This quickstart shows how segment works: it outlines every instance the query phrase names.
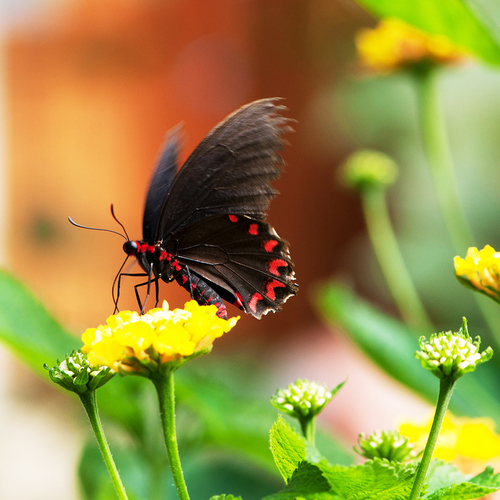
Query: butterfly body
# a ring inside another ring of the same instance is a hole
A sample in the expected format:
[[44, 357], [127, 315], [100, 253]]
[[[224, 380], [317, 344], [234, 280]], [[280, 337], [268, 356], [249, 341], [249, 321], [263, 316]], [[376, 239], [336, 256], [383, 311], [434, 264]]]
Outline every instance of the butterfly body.
[[143, 222], [143, 239], [139, 241], [126, 241], [124, 251], [130, 256], [135, 256], [148, 279], [148, 291], [152, 282], [177, 280], [199, 304], [215, 304], [221, 317], [228, 317], [224, 300], [258, 318], [270, 311], [277, 311], [288, 298], [296, 293], [298, 287], [293, 281], [293, 263], [289, 254], [288, 245], [264, 219], [271, 199], [278, 193], [269, 183], [279, 177], [281, 159], [277, 152], [283, 145], [280, 134], [290, 129], [287, 125], [288, 120], [276, 112], [282, 108], [275, 105], [271, 98], [251, 103], [232, 114], [211, 131], [177, 173], [178, 131], [169, 134], [153, 176], [147, 196]]

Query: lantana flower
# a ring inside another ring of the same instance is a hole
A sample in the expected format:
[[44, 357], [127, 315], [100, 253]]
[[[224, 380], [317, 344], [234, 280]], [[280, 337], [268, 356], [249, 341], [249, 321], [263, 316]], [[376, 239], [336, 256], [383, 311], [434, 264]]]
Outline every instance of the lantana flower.
[[397, 69], [415, 66], [423, 62], [437, 65], [457, 62], [464, 57], [464, 53], [457, 49], [444, 35], [429, 35], [417, 29], [398, 19], [388, 18], [380, 21], [374, 29], [364, 28], [357, 33], [355, 41], [360, 61], [362, 66], [374, 72], [386, 73]]
[[[495, 430], [495, 422], [488, 418], [478, 418], [456, 417], [448, 413], [444, 419], [433, 457], [454, 463], [463, 473], [475, 475], [483, 470], [486, 465], [492, 465], [497, 471], [500, 466], [500, 436]], [[415, 442], [417, 449], [423, 449], [427, 440], [431, 427], [432, 419], [422, 423], [405, 422], [400, 425], [399, 431]]]
[[466, 286], [487, 295], [500, 303], [500, 285], [499, 281], [500, 269], [500, 252], [496, 252], [494, 248], [487, 244], [483, 249], [478, 251], [477, 247], [470, 247], [464, 260], [457, 255], [454, 260], [455, 273], [460, 282]]
[[237, 322], [239, 317], [223, 320], [216, 315], [217, 309], [215, 305], [201, 306], [195, 301], [185, 303], [185, 309], [169, 310], [168, 302], [164, 302], [162, 307], [153, 309], [143, 315], [130, 311], [123, 311], [108, 318], [105, 325], [87, 329], [82, 336], [84, 345], [80, 350], [88, 354], [89, 364], [94, 365], [103, 365], [123, 374], [129, 373], [147, 376], [151, 373], [156, 372], [168, 364], [170, 368], [176, 368], [192, 357], [209, 352], [214, 340], [231, 330]]

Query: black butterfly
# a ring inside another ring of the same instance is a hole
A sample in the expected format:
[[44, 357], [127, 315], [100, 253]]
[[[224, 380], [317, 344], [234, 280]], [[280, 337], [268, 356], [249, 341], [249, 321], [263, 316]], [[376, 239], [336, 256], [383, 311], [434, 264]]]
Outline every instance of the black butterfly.
[[[279, 177], [282, 160], [277, 152], [283, 148], [282, 133], [291, 130], [288, 119], [278, 113], [285, 107], [275, 105], [275, 99], [263, 99], [246, 105], [230, 115], [210, 132], [198, 146], [177, 173], [177, 161], [179, 146], [178, 130], [170, 131], [153, 175], [147, 196], [143, 220], [143, 239], [139, 241], [126, 241], [123, 247], [128, 256], [135, 255], [148, 280], [134, 287], [142, 311], [149, 293], [151, 283], [155, 282], [158, 303], [158, 280], [169, 282], [175, 280], [190, 292], [192, 298], [202, 305], [215, 304], [218, 308], [218, 316], [228, 318], [223, 299], [258, 318], [270, 311], [278, 311], [290, 296], [296, 294], [298, 287], [293, 281], [293, 263], [289, 254], [288, 245], [265, 220], [265, 211], [277, 192], [269, 183]], [[148, 285], [146, 300], [142, 306], [137, 287]], [[119, 272], [117, 302], [119, 291], [122, 266]]]

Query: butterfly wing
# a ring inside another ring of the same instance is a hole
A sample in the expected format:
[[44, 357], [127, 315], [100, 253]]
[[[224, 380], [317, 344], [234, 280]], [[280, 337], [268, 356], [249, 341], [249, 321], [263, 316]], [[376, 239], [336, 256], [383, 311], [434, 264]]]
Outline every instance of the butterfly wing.
[[258, 318], [270, 311], [278, 311], [286, 300], [297, 292], [298, 287], [293, 281], [293, 263], [290, 257], [287, 242], [281, 239], [268, 223], [245, 216], [231, 214], [212, 217], [194, 225], [172, 238], [170, 245], [176, 248], [176, 256], [181, 264], [200, 277], [209, 285], [225, 300], [242, 308], [248, 313]]
[[143, 221], [143, 239], [150, 243], [154, 243], [154, 238], [155, 230], [162, 206], [178, 170], [178, 159], [180, 138], [180, 127], [176, 127], [166, 135], [150, 184], [146, 200]]
[[289, 120], [278, 113], [283, 107], [274, 104], [275, 99], [264, 99], [248, 104], [230, 115], [210, 132], [194, 151], [180, 170], [174, 180], [160, 210], [154, 234], [154, 241], [162, 241], [168, 236], [211, 216], [223, 214], [247, 215], [262, 220], [266, 217], [265, 211], [268, 207], [271, 200], [278, 192], [269, 183], [279, 177], [282, 160], [277, 152], [283, 148], [282, 133], [291, 129], [287, 124]]

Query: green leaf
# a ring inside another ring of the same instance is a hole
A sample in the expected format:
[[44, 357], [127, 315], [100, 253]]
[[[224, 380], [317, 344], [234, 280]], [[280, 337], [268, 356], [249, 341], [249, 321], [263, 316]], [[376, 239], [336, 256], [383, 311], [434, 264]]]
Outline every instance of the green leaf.
[[469, 482], [466, 482], [457, 484], [438, 490], [431, 494], [424, 497], [427, 500], [466, 500], [480, 498], [493, 492], [497, 491], [500, 487], [492, 487], [482, 486]]
[[[433, 332], [411, 329], [399, 321], [385, 314], [367, 302], [357, 297], [347, 287], [334, 283], [329, 283], [321, 288], [318, 295], [318, 306], [325, 319], [343, 329], [353, 339], [363, 352], [387, 373], [395, 379], [434, 403], [437, 393], [438, 384], [436, 378], [422, 368], [420, 364], [413, 356], [418, 346], [417, 338], [421, 335], [428, 335]], [[455, 390], [449, 407], [454, 413], [472, 416], [490, 416], [499, 422], [500, 404], [496, 397], [495, 377], [485, 377], [479, 382], [480, 376], [476, 375], [463, 377]], [[483, 373], [489, 368], [484, 366]], [[469, 404], [474, 400], [474, 405]]]
[[66, 331], [22, 283], [10, 274], [4, 271], [0, 271], [0, 340], [25, 364], [39, 374], [43, 374], [43, 378], [47, 379], [48, 375], [43, 368], [44, 362], [53, 367], [58, 358], [63, 359], [65, 355], [70, 353], [81, 345], [81, 341]]
[[494, 470], [491, 466], [487, 466], [484, 471], [470, 479], [469, 478], [469, 483], [470, 482], [484, 486], [499, 488], [500, 486], [500, 473], [495, 474]]
[[475, 55], [485, 62], [496, 65], [500, 65], [500, 46], [497, 34], [484, 13], [480, 13], [478, 4], [472, 0], [370, 0], [356, 0], [375, 16], [384, 18], [391, 17], [399, 18], [413, 26], [431, 35], [444, 35], [457, 46]]
[[450, 463], [435, 459], [436, 460], [432, 460], [427, 474], [428, 494], [430, 494], [440, 489], [448, 487], [454, 484], [464, 482], [467, 480], [466, 476], [453, 465]]
[[288, 484], [295, 470], [300, 462], [304, 461], [306, 457], [306, 440], [290, 427], [290, 426], [280, 414], [277, 420], [273, 425], [270, 432], [270, 442], [271, 450], [276, 466], [284, 479]]
[[333, 465], [322, 462], [317, 465], [330, 485], [333, 491], [337, 493], [342, 499], [365, 500], [373, 500], [382, 498], [386, 500], [406, 500], [411, 492], [415, 475], [415, 467], [407, 464], [390, 462], [386, 460], [375, 459], [366, 462], [362, 465], [349, 467]]
[[288, 485], [279, 493], [265, 497], [265, 500], [294, 500], [298, 498], [310, 500], [320, 500], [335, 499], [340, 498], [331, 489], [328, 483], [317, 466], [305, 461], [300, 463], [294, 472]]

